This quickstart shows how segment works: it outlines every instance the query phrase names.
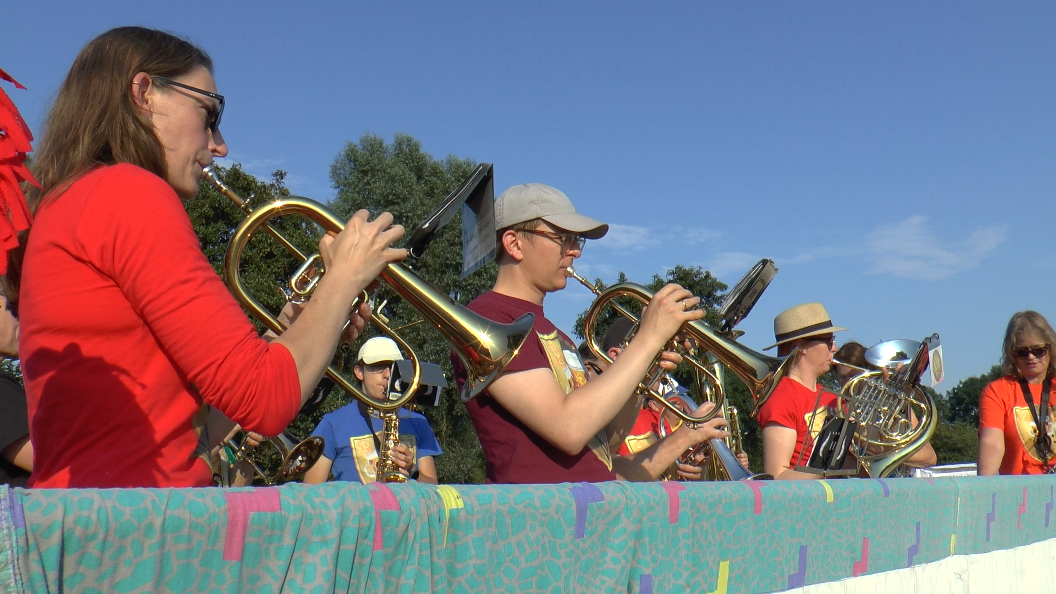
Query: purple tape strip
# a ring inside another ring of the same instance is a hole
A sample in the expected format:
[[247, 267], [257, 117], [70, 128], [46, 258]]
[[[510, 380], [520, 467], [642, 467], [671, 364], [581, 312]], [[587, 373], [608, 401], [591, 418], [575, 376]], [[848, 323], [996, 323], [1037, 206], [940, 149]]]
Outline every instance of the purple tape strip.
[[373, 550], [378, 551], [384, 549], [383, 536], [383, 529], [380, 511], [400, 511], [400, 506], [399, 502], [390, 488], [384, 483], [375, 482], [370, 485], [370, 496], [374, 505], [375, 511], [375, 526]]
[[668, 495], [669, 503], [669, 524], [678, 524], [680, 509], [680, 492], [685, 490], [685, 486], [682, 483], [674, 481], [665, 481], [660, 484]]
[[883, 489], [884, 497], [889, 497], [890, 493], [889, 487], [885, 481], [881, 479], [872, 479], [876, 481], [881, 485]]
[[919, 552], [921, 543], [921, 525], [920, 521], [916, 521], [916, 538], [914, 544], [908, 547], [907, 554], [907, 567], [912, 567], [916, 556]]
[[1056, 487], [1050, 486], [1050, 501], [1046, 503], [1045, 526], [1047, 529], [1050, 525], [1050, 521], [1051, 513], [1056, 502]]
[[787, 589], [803, 587], [805, 584], [805, 579], [808, 551], [808, 545], [801, 545], [799, 551], [799, 559], [798, 572], [788, 575], [787, 585]]
[[640, 594], [653, 594], [653, 580], [651, 574], [642, 574], [640, 577], [640, 585], [639, 590]]
[[278, 489], [273, 487], [264, 487], [244, 492], [224, 492], [228, 513], [227, 529], [225, 535], [224, 549], [222, 558], [226, 561], [242, 561], [245, 543], [245, 537], [249, 521], [249, 513], [272, 513], [281, 511], [281, 500]]
[[991, 539], [991, 527], [992, 523], [996, 520], [996, 492], [992, 494], [992, 510], [986, 514], [986, 540], [988, 543]]
[[26, 528], [24, 511], [20, 499], [13, 491], [9, 489], [9, 502], [12, 521], [15, 528]]
[[854, 578], [864, 574], [868, 571], [869, 553], [869, 537], [864, 537], [862, 545], [862, 551], [860, 560], [852, 563], [852, 572]]
[[578, 485], [570, 487], [571, 493], [575, 501], [576, 507], [575, 539], [582, 539], [585, 535], [585, 526], [589, 503], [604, 503], [604, 497], [600, 490], [596, 485], [588, 483], [582, 483]]

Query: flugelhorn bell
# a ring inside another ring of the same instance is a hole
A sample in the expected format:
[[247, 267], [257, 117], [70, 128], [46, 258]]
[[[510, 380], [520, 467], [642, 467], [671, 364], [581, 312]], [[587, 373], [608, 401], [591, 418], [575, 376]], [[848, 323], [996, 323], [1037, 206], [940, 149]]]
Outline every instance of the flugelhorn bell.
[[[484, 390], [502, 371], [516, 355], [532, 328], [535, 315], [527, 313], [508, 325], [493, 322], [469, 310], [438, 290], [401, 264], [388, 264], [378, 277], [383, 280], [442, 334], [462, 361], [468, 373], [468, 379], [461, 392], [462, 400], [469, 400]], [[314, 221], [327, 232], [340, 233], [345, 223], [325, 206], [307, 198], [291, 196], [269, 202], [251, 211], [232, 236], [225, 258], [225, 269], [229, 286], [236, 299], [267, 327], [279, 335], [286, 329], [248, 290], [242, 280], [239, 267], [243, 251], [254, 233], [263, 227], [303, 261], [309, 260], [269, 225], [271, 220], [286, 215], [299, 215]], [[376, 326], [395, 340], [414, 363], [414, 373], [405, 392], [397, 399], [375, 399], [360, 391], [339, 371], [331, 365], [325, 372], [339, 387], [369, 406], [381, 411], [394, 411], [408, 403], [415, 395], [420, 380], [421, 368], [411, 347], [387, 326], [383, 318], [375, 313], [371, 319]], [[219, 179], [211, 167], [207, 167], [204, 174], [222, 193], [246, 211], [245, 202]]]
[[[679, 332], [695, 341], [698, 347], [712, 354], [742, 379], [751, 393], [755, 402], [756, 410], [767, 400], [790, 367], [793, 357], [771, 357], [754, 351], [719, 333], [700, 320], [684, 323]], [[570, 266], [566, 273], [594, 292], [596, 297], [585, 315], [584, 330], [588, 346], [596, 356], [611, 363], [611, 359], [602, 351], [595, 338], [595, 327], [602, 308], [618, 297], [631, 297], [646, 305], [652, 299], [653, 293], [639, 284], [624, 282], [600, 290], [577, 274]], [[692, 426], [709, 421], [722, 411], [722, 402], [716, 402], [713, 410], [703, 417], [694, 417], [683, 412], [662, 397], [657, 400], [676, 416]], [[683, 360], [699, 370], [706, 370], [709, 364], [686, 354]], [[616, 303], [611, 303], [620, 314], [638, 323], [638, 317]], [[653, 367], [658, 367], [659, 353]]]

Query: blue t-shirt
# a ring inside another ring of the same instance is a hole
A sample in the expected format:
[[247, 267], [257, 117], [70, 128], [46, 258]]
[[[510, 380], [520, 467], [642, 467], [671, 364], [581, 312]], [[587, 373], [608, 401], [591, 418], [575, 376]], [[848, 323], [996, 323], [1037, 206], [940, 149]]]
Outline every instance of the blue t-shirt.
[[[375, 445], [375, 439], [367, 425], [357, 403], [352, 403], [324, 416], [312, 435], [323, 437], [325, 441], [323, 455], [333, 461], [332, 473], [336, 481], [371, 483], [377, 481], [376, 470], [378, 454]], [[415, 459], [428, 456], [437, 456], [443, 453], [425, 417], [418, 413], [400, 408], [398, 413], [399, 425], [399, 441], [415, 454]], [[372, 426], [379, 441], [385, 424], [380, 418], [370, 417]]]

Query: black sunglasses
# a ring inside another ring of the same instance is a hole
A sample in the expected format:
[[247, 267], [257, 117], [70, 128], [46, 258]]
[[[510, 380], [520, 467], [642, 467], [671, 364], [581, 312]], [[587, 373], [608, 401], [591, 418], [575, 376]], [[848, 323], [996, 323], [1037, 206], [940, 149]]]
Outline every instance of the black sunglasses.
[[218, 129], [224, 109], [225, 101], [224, 96], [171, 80], [167, 78], [159, 76], [153, 76], [152, 79], [163, 84], [177, 87], [215, 99], [218, 103], [218, 107], [214, 107], [210, 104], [207, 108], [207, 124], [209, 129], [215, 133]]
[[1039, 346], [1018, 348], [1012, 351], [1013, 356], [1018, 359], [1025, 359], [1032, 354], [1036, 359], [1040, 359], [1048, 353], [1049, 349], [1049, 345], [1043, 345]]

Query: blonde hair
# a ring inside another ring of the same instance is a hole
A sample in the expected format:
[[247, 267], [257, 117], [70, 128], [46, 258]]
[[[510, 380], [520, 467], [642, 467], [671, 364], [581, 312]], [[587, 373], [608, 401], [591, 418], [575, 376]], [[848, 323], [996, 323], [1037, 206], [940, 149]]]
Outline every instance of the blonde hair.
[[[1006, 329], [1003, 343], [1001, 364], [1003, 372], [1007, 375], [1015, 377], [1020, 377], [1015, 357], [1011, 352], [1017, 348], [1017, 342], [1022, 335], [1033, 332], [1040, 336], [1046, 345], [1051, 349], [1056, 343], [1056, 333], [1044, 317], [1036, 311], [1027, 310], [1014, 314], [1011, 318]], [[1051, 376], [1056, 375], [1056, 357], [1052, 357], [1050, 353], [1047, 375]]]

